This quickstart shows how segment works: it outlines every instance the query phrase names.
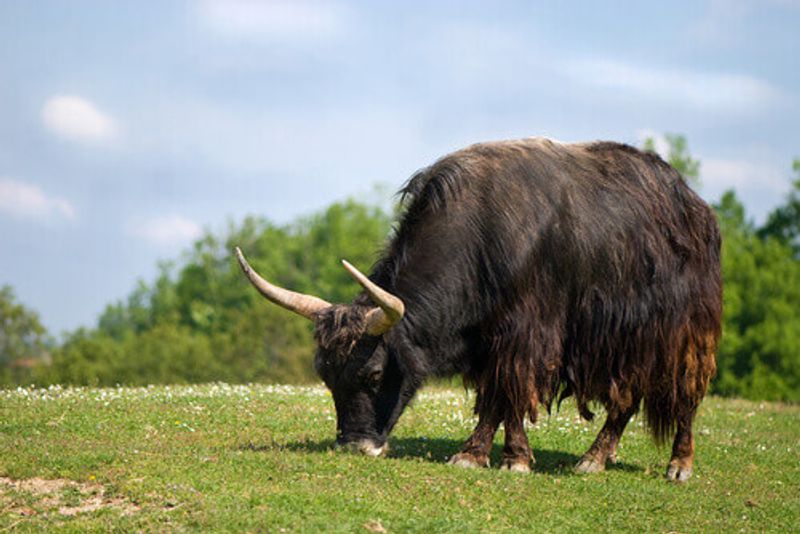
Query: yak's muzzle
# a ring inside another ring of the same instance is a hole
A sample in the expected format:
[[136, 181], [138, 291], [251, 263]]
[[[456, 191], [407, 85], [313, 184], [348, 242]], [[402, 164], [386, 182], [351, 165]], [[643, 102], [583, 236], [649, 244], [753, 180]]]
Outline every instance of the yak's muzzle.
[[388, 442], [384, 442], [383, 444], [377, 444], [370, 439], [359, 439], [361, 440], [346, 442], [341, 442], [337, 441], [334, 449], [360, 453], [368, 456], [375, 457], [384, 456], [389, 451]]

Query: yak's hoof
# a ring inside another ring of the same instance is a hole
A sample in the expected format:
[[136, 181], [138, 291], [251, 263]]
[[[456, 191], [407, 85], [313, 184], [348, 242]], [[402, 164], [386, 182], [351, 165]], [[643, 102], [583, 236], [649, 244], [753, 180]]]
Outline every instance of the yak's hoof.
[[500, 470], [506, 470], [512, 472], [528, 473], [531, 472], [530, 461], [522, 459], [516, 459], [510, 458], [508, 459], [502, 459], [500, 466]]
[[591, 456], [584, 456], [576, 465], [574, 468], [575, 472], [580, 474], [595, 473], [601, 472], [605, 470], [605, 463], [599, 461], [595, 458]]
[[489, 467], [489, 461], [488, 457], [484, 457], [480, 458], [466, 452], [461, 452], [452, 456], [448, 462], [449, 464], [463, 468], [470, 468]]
[[691, 476], [693, 471], [691, 464], [687, 465], [679, 460], [672, 460], [668, 465], [666, 475], [667, 480], [678, 483], [686, 482]]

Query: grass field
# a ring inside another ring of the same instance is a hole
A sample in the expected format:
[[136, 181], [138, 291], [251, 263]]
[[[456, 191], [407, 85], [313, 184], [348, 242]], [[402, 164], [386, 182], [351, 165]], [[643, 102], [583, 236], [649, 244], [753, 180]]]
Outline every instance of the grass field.
[[[593, 439], [603, 419], [582, 423], [569, 401], [549, 418], [545, 416], [529, 433], [538, 463], [533, 474], [504, 473], [496, 469], [462, 470], [445, 464], [472, 429], [471, 398], [463, 390], [437, 389], [423, 391], [401, 419], [393, 435], [389, 458], [376, 459], [332, 451], [335, 422], [332, 400], [322, 387], [202, 385], [198, 386], [102, 389], [22, 389], [0, 392], [0, 531], [85, 530], [164, 531], [328, 531], [357, 532], [504, 531], [508, 530], [555, 531], [766, 531], [787, 532], [800, 530], [800, 407], [714, 398], [705, 400], [696, 424], [697, 456], [694, 477], [685, 485], [674, 485], [662, 479], [670, 450], [655, 448], [638, 418], [631, 423], [620, 445], [620, 464], [598, 475], [573, 475], [571, 467]], [[493, 460], [497, 464], [503, 432], [498, 433]]]

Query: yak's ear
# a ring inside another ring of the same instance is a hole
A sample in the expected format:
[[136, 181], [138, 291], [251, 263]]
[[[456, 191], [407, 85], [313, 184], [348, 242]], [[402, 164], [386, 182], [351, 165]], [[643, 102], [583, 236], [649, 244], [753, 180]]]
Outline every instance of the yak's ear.
[[235, 254], [242, 270], [253, 286], [265, 297], [270, 301], [313, 321], [322, 310], [329, 308], [331, 304], [320, 298], [287, 290], [270, 283], [259, 275], [249, 264], [242, 253], [239, 247], [235, 247]]
[[384, 290], [375, 284], [348, 262], [345, 260], [341, 260], [343, 265], [351, 275], [365, 290], [372, 300], [378, 307], [369, 311], [366, 316], [366, 325], [367, 333], [374, 336], [381, 335], [386, 332], [402, 319], [405, 309], [403, 301], [394, 295]]

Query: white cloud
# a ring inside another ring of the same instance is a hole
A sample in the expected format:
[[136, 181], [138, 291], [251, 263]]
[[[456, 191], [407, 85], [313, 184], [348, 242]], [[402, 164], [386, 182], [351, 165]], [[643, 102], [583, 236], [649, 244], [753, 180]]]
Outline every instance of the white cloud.
[[781, 171], [767, 167], [760, 166], [748, 161], [731, 159], [709, 158], [702, 158], [702, 169], [701, 176], [703, 184], [710, 189], [716, 191], [723, 191], [734, 187], [737, 191], [758, 190], [766, 190], [778, 194], [782, 194], [788, 189], [790, 182]]
[[245, 0], [206, 0], [199, 5], [199, 14], [202, 24], [219, 33], [230, 36], [257, 38], [316, 38], [329, 36], [342, 32], [345, 20], [343, 6], [330, 2], [295, 0], [273, 0], [267, 1]]
[[732, 113], [747, 113], [773, 105], [785, 99], [781, 91], [768, 82], [752, 76], [727, 73], [710, 73], [671, 69], [662, 69], [640, 66], [618, 61], [601, 59], [566, 62], [563, 70], [568, 76], [581, 83], [612, 89], [621, 93], [645, 99], [710, 111]]
[[199, 238], [202, 234], [202, 228], [196, 222], [179, 215], [174, 214], [170, 215], [152, 218], [148, 220], [129, 225], [129, 233], [158, 246], [174, 246], [181, 245]]
[[117, 125], [113, 119], [96, 108], [94, 104], [83, 98], [72, 95], [56, 95], [46, 101], [41, 112], [42, 121], [49, 130], [62, 137], [70, 140], [86, 142], [94, 142], [107, 140], [117, 136]]
[[48, 196], [36, 185], [23, 182], [0, 176], [0, 211], [16, 218], [38, 219], [45, 220], [54, 217], [59, 217], [69, 219], [75, 219], [75, 211], [71, 203], [62, 198]]

